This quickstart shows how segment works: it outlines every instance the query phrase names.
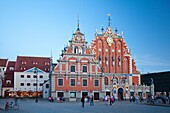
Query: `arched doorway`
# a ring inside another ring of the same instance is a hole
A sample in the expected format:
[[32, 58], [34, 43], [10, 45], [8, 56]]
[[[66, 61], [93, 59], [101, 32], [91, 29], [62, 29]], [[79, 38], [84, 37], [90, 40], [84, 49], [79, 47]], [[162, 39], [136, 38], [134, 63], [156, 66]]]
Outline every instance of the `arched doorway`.
[[124, 89], [120, 88], [118, 90], [118, 100], [123, 100], [123, 90]]

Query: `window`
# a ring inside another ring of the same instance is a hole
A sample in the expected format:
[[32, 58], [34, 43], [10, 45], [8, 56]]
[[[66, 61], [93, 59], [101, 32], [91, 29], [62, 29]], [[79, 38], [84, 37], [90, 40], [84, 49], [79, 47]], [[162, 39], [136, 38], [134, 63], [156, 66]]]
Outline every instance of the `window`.
[[24, 83], [20, 83], [20, 86], [24, 86]]
[[24, 75], [21, 75], [21, 78], [24, 78]]
[[30, 83], [27, 83], [27, 86], [30, 86]]
[[33, 78], [37, 78], [37, 75], [34, 75]]
[[108, 85], [108, 77], [105, 77], [105, 85]]
[[83, 72], [87, 72], [87, 66], [83, 66]]
[[63, 86], [63, 79], [58, 79], [58, 86]]
[[80, 46], [79, 50], [79, 54], [82, 54], [82, 48]]
[[49, 63], [47, 62], [45, 62], [45, 65], [49, 65]]
[[75, 82], [76, 84], [75, 79], [71, 79], [70, 81], [71, 81], [70, 85], [72, 86], [76, 86]]
[[70, 98], [76, 98], [76, 92], [70, 92]]
[[71, 72], [75, 72], [75, 66], [73, 64], [71, 67]]
[[75, 45], [74, 52], [75, 53], [77, 54], [78, 52], [78, 47], [76, 46]]
[[49, 88], [49, 84], [46, 84], [46, 88]]
[[13, 71], [14, 69], [14, 67], [10, 67], [10, 71]]
[[63, 92], [59, 92], [57, 93], [58, 97], [63, 97], [64, 95], [64, 93]]
[[26, 64], [26, 62], [22, 62], [22, 64]]
[[11, 80], [6, 80], [6, 84], [11, 84]]
[[43, 78], [43, 75], [40, 75], [40, 78]]
[[99, 86], [99, 80], [94, 80], [94, 86]]
[[31, 76], [29, 75], [27, 75], [27, 78], [31, 78]]
[[33, 83], [33, 86], [37, 86], [37, 83]]
[[43, 83], [38, 84], [41, 86], [43, 86]]
[[83, 86], [87, 86], [87, 79], [83, 79]]

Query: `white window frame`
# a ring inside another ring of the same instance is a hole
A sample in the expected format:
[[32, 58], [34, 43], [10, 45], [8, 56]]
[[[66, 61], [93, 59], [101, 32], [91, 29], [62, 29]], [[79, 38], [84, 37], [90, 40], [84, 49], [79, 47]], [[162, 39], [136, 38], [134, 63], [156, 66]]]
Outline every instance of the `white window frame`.
[[[64, 79], [62, 78], [58, 78], [57, 81], [57, 86], [59, 87], [63, 87], [64, 85]], [[59, 79], [62, 79], [63, 81], [63, 85], [61, 85], [63, 86], [59, 85]]]
[[[75, 73], [76, 71], [76, 65], [70, 65], [70, 71], [71, 73]], [[71, 72], [71, 66], [74, 66], [75, 67], [75, 71], [73, 72]]]
[[[70, 87], [76, 87], [76, 78], [70, 78]], [[75, 86], [72, 86], [71, 84], [71, 80], [74, 79], [75, 81]]]
[[[94, 87], [99, 87], [100, 86], [100, 82], [99, 79], [94, 79]], [[98, 86], [95, 86], [95, 80], [98, 80]]]
[[[25, 78], [25, 75], [21, 74], [23, 75], [20, 75], [20, 78]], [[24, 77], [21, 77], [22, 76]]]
[[11, 80], [6, 80], [6, 84], [11, 84]]
[[[88, 87], [88, 79], [84, 78], [82, 80], [82, 87]], [[83, 84], [83, 80], [87, 80], [87, 86], [84, 86]]]
[[[69, 93], [69, 97], [72, 98], [77, 98], [77, 93], [74, 91], [70, 91]], [[73, 97], [71, 97], [71, 93], [74, 93], [76, 95]]]
[[[86, 65], [82, 65], [82, 73], [88, 73], [88, 66]], [[87, 68], [87, 72], [83, 72], [83, 66], [86, 66]]]
[[10, 71], [13, 71], [14, 69], [14, 67], [10, 67]]

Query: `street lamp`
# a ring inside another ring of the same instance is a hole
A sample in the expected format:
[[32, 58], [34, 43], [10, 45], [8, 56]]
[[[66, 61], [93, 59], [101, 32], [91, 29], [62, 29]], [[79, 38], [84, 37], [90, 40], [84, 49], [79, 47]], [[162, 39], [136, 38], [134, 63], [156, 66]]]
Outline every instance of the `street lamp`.
[[114, 96], [114, 83], [115, 75], [113, 73], [113, 77], [111, 81], [112, 81], [112, 96]]
[[36, 74], [36, 98], [35, 102], [38, 102], [38, 93], [37, 95], [38, 89], [38, 71], [36, 67], [34, 69], [34, 74]]

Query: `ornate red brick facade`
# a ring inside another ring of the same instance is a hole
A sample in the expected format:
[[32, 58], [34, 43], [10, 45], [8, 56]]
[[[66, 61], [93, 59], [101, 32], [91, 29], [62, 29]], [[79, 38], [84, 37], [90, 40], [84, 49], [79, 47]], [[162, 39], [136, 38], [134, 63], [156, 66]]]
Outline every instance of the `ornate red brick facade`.
[[91, 47], [88, 47], [86, 42], [84, 38], [84, 34], [80, 32], [79, 25], [77, 30], [73, 35], [74, 37], [69, 41], [69, 45], [62, 50], [62, 54], [58, 61], [58, 65], [55, 68], [52, 75], [52, 91], [51, 93], [53, 97], [61, 97], [63, 96], [70, 101], [79, 99], [83, 96], [89, 96], [94, 95], [94, 99], [97, 100], [102, 99], [105, 95], [113, 96], [117, 99], [123, 100], [124, 99], [129, 99], [130, 96], [135, 95], [146, 96], [146, 91], [142, 89], [149, 89], [144, 86], [140, 86], [140, 74], [136, 67], [134, 59], [132, 57], [131, 51], [129, 50], [127, 45], [124, 40], [124, 36], [117, 33], [117, 28], [114, 32], [110, 26], [110, 15], [109, 17], [109, 24], [105, 32], [103, 28], [101, 32], [96, 32], [96, 38], [92, 42]]
[[90, 49], [87, 45], [87, 42], [85, 41], [84, 34], [80, 32], [79, 26], [76, 32], [72, 35], [74, 36], [69, 42], [69, 46], [65, 47], [59, 60], [58, 59], [58, 64], [54, 69], [54, 71], [52, 75], [52, 94], [54, 97], [58, 97], [58, 98], [63, 96], [71, 101], [74, 101], [81, 98], [83, 96], [87, 96], [93, 94], [94, 94], [94, 98], [95, 100], [99, 100], [99, 94], [101, 90], [102, 84], [101, 69], [100, 71], [99, 63], [96, 59], [94, 54], [92, 54]]

